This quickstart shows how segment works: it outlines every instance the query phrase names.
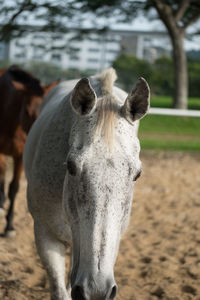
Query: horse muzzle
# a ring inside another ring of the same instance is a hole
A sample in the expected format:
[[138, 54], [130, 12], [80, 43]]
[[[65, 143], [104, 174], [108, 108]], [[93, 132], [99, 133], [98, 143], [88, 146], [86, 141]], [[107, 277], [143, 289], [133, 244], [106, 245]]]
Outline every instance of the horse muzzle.
[[73, 300], [110, 300], [115, 299], [115, 298], [117, 294], [117, 286], [115, 282], [112, 278], [107, 279], [103, 278], [100, 280], [92, 278], [91, 277], [88, 281], [86, 277], [84, 280], [76, 282], [72, 288], [72, 290], [71, 295]]

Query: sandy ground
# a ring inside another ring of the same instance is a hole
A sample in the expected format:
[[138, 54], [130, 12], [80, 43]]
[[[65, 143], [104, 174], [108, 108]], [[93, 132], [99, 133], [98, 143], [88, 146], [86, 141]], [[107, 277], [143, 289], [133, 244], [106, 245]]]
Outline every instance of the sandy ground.
[[[162, 153], [144, 152], [141, 157], [143, 162], [143, 174], [136, 184], [132, 213], [129, 228], [122, 240], [115, 269], [115, 276], [119, 289], [117, 300], [151, 300], [155, 299], [176, 300], [200, 300], [200, 154]], [[48, 286], [45, 273], [41, 265], [35, 249], [33, 237], [32, 220], [27, 210], [25, 196], [26, 181], [23, 176], [21, 183], [21, 187], [16, 201], [15, 220], [17, 235], [14, 239], [0, 239], [0, 300], [38, 300], [49, 299]], [[0, 231], [2, 231], [6, 221], [0, 220]], [[9, 170], [7, 176], [7, 182], [12, 174]]]

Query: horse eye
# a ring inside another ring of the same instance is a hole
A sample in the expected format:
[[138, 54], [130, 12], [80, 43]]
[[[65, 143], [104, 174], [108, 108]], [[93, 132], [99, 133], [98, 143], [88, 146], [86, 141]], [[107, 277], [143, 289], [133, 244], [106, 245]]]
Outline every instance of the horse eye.
[[141, 168], [140, 170], [135, 177], [133, 181], [135, 181], [141, 176], [142, 170]]
[[75, 176], [77, 172], [76, 164], [72, 161], [68, 161], [67, 163], [67, 167], [68, 171], [71, 176]]

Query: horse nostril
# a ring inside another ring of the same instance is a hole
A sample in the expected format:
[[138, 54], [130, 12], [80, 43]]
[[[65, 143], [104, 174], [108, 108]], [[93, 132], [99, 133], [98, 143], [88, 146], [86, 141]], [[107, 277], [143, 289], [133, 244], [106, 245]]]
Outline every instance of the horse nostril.
[[118, 286], [114, 285], [111, 290], [110, 295], [108, 299], [110, 300], [115, 298], [117, 294], [117, 287]]
[[82, 287], [80, 286], [77, 286], [73, 287], [71, 294], [73, 300], [86, 300], [85, 296], [84, 295], [84, 291]]

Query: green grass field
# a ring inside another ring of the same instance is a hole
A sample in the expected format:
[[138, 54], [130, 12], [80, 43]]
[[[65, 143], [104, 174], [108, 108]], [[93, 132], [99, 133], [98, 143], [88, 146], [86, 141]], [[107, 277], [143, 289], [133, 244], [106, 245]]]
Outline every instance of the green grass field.
[[[183, 151], [200, 151], [200, 118], [192, 117], [180, 117], [170, 116], [148, 115], [140, 121], [139, 135], [142, 149], [172, 150]], [[151, 102], [151, 106], [154, 107], [170, 108], [172, 101], [169, 97], [163, 97], [152, 97]], [[200, 99], [196, 98], [190, 98], [189, 101], [189, 109], [200, 109]]]
[[[171, 108], [172, 108], [172, 98], [169, 96], [151, 96], [151, 107]], [[189, 109], [200, 110], [200, 98], [189, 98], [188, 103], [188, 107]]]

